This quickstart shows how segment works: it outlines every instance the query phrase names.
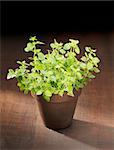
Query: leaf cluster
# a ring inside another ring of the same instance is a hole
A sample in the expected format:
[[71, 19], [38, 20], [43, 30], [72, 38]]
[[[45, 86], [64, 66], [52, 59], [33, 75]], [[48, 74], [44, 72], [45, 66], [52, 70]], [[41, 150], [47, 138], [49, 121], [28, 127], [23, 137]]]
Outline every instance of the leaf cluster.
[[47, 54], [44, 54], [39, 46], [44, 43], [40, 41], [34, 36], [29, 39], [29, 41], [24, 49], [25, 52], [32, 52], [32, 57], [28, 58], [30, 62], [28, 64], [25, 60], [23, 61], [16, 61], [19, 65], [19, 67], [13, 70], [14, 69], [9, 69], [7, 76], [7, 79], [14, 78], [16, 78], [18, 82], [17, 85], [19, 86], [20, 90], [25, 92], [23, 93], [27, 94], [29, 92], [36, 95], [42, 95], [46, 101], [50, 101], [53, 94], [57, 94], [61, 96], [65, 93], [66, 93], [71, 96], [74, 96], [73, 90], [77, 90], [77, 91], [85, 86], [91, 79], [95, 78], [95, 73], [99, 73], [98, 65], [100, 61], [96, 54], [96, 50], [91, 48], [92, 47], [85, 47], [85, 52], [83, 56], [78, 60], [76, 55], [80, 54], [79, 41], [80, 40], [68, 39], [70, 40], [66, 43], [58, 42], [54, 38], [54, 42], [50, 44], [50, 49]]

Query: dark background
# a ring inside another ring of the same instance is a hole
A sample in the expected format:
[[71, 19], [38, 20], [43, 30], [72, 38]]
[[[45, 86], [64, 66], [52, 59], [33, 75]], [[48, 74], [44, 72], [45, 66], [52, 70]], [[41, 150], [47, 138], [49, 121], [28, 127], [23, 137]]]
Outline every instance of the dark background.
[[59, 33], [64, 32], [70, 32], [81, 31], [85, 32], [94, 31], [112, 31], [112, 30], [114, 26], [114, 17], [113, 19], [114, 13], [114, 3], [110, 1], [110, 2], [103, 1], [97, 2], [99, 1], [84, 1], [86, 2], [78, 1], [71, 1], [73, 2], [68, 1], [64, 2], [65, 1], [50, 1], [46, 2], [46, 1], [41, 2], [36, 1], [32, 2], [33, 1], [24, 2], [20, 1], [16, 2], [11, 1], [9, 2], [1, 2], [2, 6], [2, 12], [1, 10], [2, 16], [2, 35], [17, 35], [23, 33], [34, 33], [38, 32], [42, 33], [55, 32]]

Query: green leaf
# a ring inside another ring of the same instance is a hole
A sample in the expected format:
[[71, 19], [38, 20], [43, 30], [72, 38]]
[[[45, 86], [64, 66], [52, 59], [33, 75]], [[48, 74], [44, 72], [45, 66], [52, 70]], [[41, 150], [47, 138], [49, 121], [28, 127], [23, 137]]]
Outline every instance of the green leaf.
[[85, 62], [87, 61], [87, 58], [84, 56], [83, 57], [82, 55], [81, 60]]
[[44, 60], [45, 58], [44, 54], [41, 52], [39, 52], [38, 55], [39, 60]]
[[89, 75], [90, 80], [91, 79], [95, 78], [95, 75], [91, 74], [92, 75]]
[[29, 42], [28, 44], [27, 42], [27, 46], [28, 47], [24, 48], [25, 52], [27, 52], [32, 51], [35, 47], [35, 45], [34, 44]]
[[[22, 62], [21, 61], [17, 61], [17, 65], [18, 64], [22, 65]], [[23, 64], [25, 62], [24, 60]]]
[[35, 65], [35, 69], [38, 70], [44, 70], [44, 65], [42, 64], [37, 64], [39, 65]]
[[30, 37], [30, 39], [28, 40], [33, 41], [37, 40], [36, 36], [32, 36], [34, 37]]
[[44, 44], [46, 44], [40, 41], [37, 41], [36, 44], [42, 44], [40, 45]]
[[63, 42], [62, 44], [61, 42], [59, 43], [55, 40], [57, 39], [54, 39], [54, 43], [51, 43], [50, 46], [53, 50], [54, 49], [58, 50], [62, 49]]
[[65, 50], [61, 49], [59, 50], [61, 54], [65, 54], [67, 52]]
[[54, 43], [57, 44], [58, 44], [58, 43], [56, 39], [54, 39]]
[[71, 48], [69, 43], [66, 43], [63, 47], [64, 50], [69, 50]]
[[40, 49], [35, 49], [34, 52], [36, 54], [37, 54], [42, 50]]
[[51, 91], [47, 90], [45, 92], [44, 90], [44, 95], [48, 97], [51, 97], [52, 95]]
[[33, 89], [32, 87], [31, 92], [32, 94], [36, 94], [34, 87]]
[[99, 73], [100, 71], [98, 68], [94, 67], [94, 71], [95, 73]]
[[76, 44], [80, 43], [79, 42], [79, 40], [69, 39], [70, 42]]
[[89, 56], [89, 60], [90, 58], [92, 61], [93, 57], [90, 52], [88, 56]]
[[85, 49], [86, 51], [92, 53], [93, 55], [96, 51], [96, 49], [92, 49], [91, 47], [85, 47]]
[[86, 64], [84, 63], [80, 63], [80, 67], [83, 69], [87, 68], [86, 67]]
[[61, 96], [63, 96], [64, 92], [64, 90], [61, 90], [57, 93]]
[[100, 59], [98, 57], [95, 57], [94, 56], [93, 61], [95, 65], [100, 62]]
[[93, 64], [90, 62], [88, 62], [87, 65], [87, 69], [89, 70], [93, 69]]
[[74, 96], [73, 91], [69, 91], [68, 94], [70, 96]]
[[18, 82], [17, 85], [18, 86], [20, 87], [20, 91], [22, 91], [26, 88], [25, 87], [21, 82]]
[[78, 46], [76, 45], [74, 51], [75, 49], [75, 51], [78, 55], [80, 52], [80, 50]]
[[74, 96], [73, 91], [73, 86], [70, 84], [69, 83], [67, 87], [68, 95], [73, 96]]
[[92, 52], [96, 52], [97, 50], [96, 49], [92, 49]]
[[89, 52], [91, 51], [91, 47], [85, 47], [85, 49], [88, 53]]
[[9, 71], [7, 75], [7, 79], [10, 79], [16, 77], [15, 73], [13, 69], [9, 69], [8, 71]]
[[55, 44], [53, 43], [51, 43], [50, 46], [53, 50], [55, 48]]
[[85, 52], [86, 60], [88, 57], [88, 56], [87, 52]]
[[38, 90], [36, 93], [36, 95], [41, 95], [42, 94], [42, 90]]
[[50, 97], [49, 97], [45, 95], [43, 95], [43, 98], [48, 102], [50, 102]]
[[26, 90], [28, 89], [24, 90], [24, 94], [28, 94], [28, 90]]
[[79, 80], [82, 79], [82, 76], [80, 72], [77, 72], [76, 74]]
[[24, 61], [17, 61], [17, 64], [19, 64], [23, 66], [23, 67], [30, 66], [28, 65], [30, 64], [26, 63], [25, 59]]

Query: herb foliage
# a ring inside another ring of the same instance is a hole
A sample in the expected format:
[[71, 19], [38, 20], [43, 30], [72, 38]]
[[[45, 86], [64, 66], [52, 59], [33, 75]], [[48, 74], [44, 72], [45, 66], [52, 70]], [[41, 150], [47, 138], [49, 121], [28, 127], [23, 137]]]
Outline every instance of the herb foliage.
[[23, 90], [26, 95], [29, 92], [36, 95], [42, 95], [46, 101], [50, 101], [53, 94], [57, 94], [61, 96], [66, 92], [66, 93], [71, 96], [75, 96], [73, 92], [75, 88], [78, 92], [78, 90], [84, 87], [91, 79], [95, 78], [95, 73], [99, 73], [98, 65], [100, 61], [96, 54], [96, 49], [92, 49], [91, 47], [85, 47], [85, 51], [83, 56], [79, 59], [77, 57], [78, 54], [80, 54], [79, 41], [80, 40], [68, 39], [70, 40], [66, 43], [58, 42], [54, 38], [54, 42], [50, 44], [50, 49], [47, 54], [44, 54], [39, 46], [44, 44], [43, 42], [39, 41], [35, 36], [31, 37], [30, 37], [29, 41], [24, 49], [25, 52], [31, 52], [33, 53], [32, 57], [29, 58], [30, 62], [28, 64], [25, 60], [23, 61], [16, 61], [19, 65], [19, 67], [15, 69], [10, 69], [8, 70], [7, 79], [16, 78], [18, 82], [17, 84], [22, 92]]

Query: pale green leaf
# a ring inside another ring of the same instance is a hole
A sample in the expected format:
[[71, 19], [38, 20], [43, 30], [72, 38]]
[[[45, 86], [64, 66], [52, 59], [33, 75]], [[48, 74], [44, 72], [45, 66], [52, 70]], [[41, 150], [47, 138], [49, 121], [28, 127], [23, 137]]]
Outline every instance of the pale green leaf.
[[93, 69], [93, 64], [90, 62], [88, 62], [87, 65], [87, 69], [89, 70]]
[[78, 46], [76, 45], [74, 51], [75, 49], [75, 51], [78, 55], [80, 52], [80, 50]]
[[91, 51], [91, 47], [85, 47], [85, 49], [88, 53], [89, 52]]
[[80, 72], [77, 72], [76, 74], [78, 79], [80, 79], [78, 80], [82, 79], [82, 76]]
[[41, 44], [41, 45], [46, 43], [39, 41], [37, 41], [36, 44]]
[[42, 90], [37, 90], [36, 95], [41, 95], [42, 94]]
[[52, 95], [51, 91], [50, 90], [46, 90], [45, 92], [44, 90], [44, 95], [48, 97], [51, 97]]
[[89, 75], [90, 80], [91, 79], [95, 78], [95, 75], [91, 74], [92, 75]]
[[45, 59], [45, 55], [41, 52], [39, 52], [38, 55], [39, 60], [44, 60]]
[[51, 98], [45, 95], [43, 95], [44, 100], [47, 100], [45, 101], [50, 102], [51, 99], [49, 99]]
[[7, 79], [10, 79], [16, 77], [15, 73], [13, 69], [10, 69], [8, 70]]
[[70, 42], [76, 44], [80, 43], [79, 42], [79, 40], [69, 39]]
[[50, 46], [53, 50], [55, 48], [55, 44], [53, 43], [51, 43]]
[[95, 73], [99, 73], [100, 71], [98, 68], [94, 67], [94, 71]]
[[87, 61], [87, 58], [84, 56], [83, 57], [82, 55], [81, 60], [85, 62]]
[[80, 67], [83, 69], [87, 68], [86, 67], [86, 64], [84, 63], [80, 63]]
[[34, 49], [34, 53], [37, 54], [42, 50], [40, 49]]
[[94, 57], [93, 60], [94, 64], [96, 64], [100, 62], [100, 59], [98, 57]]
[[61, 54], [65, 54], [67, 52], [63, 49], [61, 49], [59, 50]]
[[34, 41], [37, 40], [36, 36], [31, 37], [29, 39], [30, 41]]
[[66, 43], [63, 47], [64, 50], [69, 50], [71, 48], [69, 43]]
[[35, 47], [35, 45], [34, 44], [29, 42], [28, 44], [27, 42], [27, 46], [28, 47], [24, 48], [25, 52], [27, 52], [32, 51]]

